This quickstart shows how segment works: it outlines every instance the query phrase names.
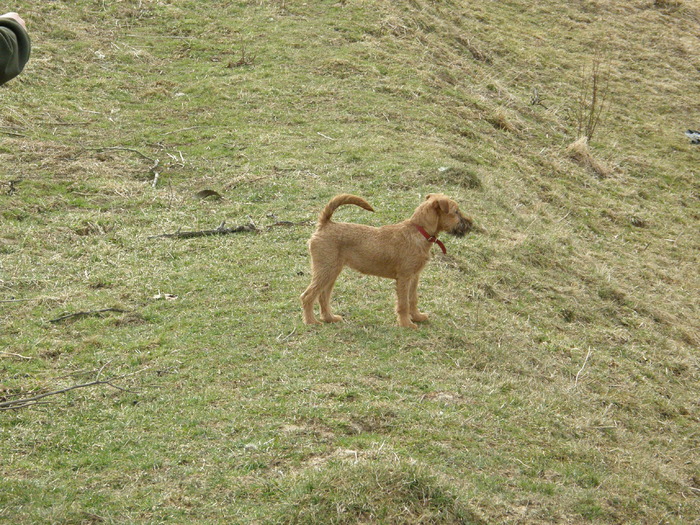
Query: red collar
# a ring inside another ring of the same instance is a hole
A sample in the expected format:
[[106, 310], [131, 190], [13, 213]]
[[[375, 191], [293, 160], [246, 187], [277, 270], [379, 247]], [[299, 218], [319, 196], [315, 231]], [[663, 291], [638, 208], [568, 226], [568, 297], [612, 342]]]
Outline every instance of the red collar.
[[425, 229], [419, 225], [415, 224], [414, 225], [417, 229], [425, 238], [428, 242], [437, 244], [441, 249], [444, 255], [446, 253], [446, 248], [443, 242], [438, 239], [434, 236], [429, 235]]

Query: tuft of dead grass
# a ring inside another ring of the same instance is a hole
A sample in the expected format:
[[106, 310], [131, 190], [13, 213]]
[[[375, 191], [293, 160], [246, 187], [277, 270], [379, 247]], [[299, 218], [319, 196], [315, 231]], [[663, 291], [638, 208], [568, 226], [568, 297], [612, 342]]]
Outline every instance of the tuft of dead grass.
[[499, 108], [491, 113], [486, 119], [494, 128], [512, 133], [516, 133], [519, 128], [518, 124], [503, 108]]
[[590, 150], [587, 137], [583, 136], [568, 146], [566, 152], [570, 158], [582, 166], [588, 168], [601, 178], [607, 178], [612, 174], [612, 170], [610, 168], [593, 157]]

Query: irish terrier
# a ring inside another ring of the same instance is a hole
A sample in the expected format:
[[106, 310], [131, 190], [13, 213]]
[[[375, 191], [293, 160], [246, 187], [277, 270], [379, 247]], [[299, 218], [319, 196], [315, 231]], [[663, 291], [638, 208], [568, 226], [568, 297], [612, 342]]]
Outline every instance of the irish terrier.
[[341, 316], [333, 315], [330, 304], [331, 293], [337, 277], [345, 265], [365, 274], [395, 279], [397, 296], [396, 311], [399, 326], [417, 328], [415, 323], [427, 320], [428, 316], [418, 310], [417, 287], [420, 273], [429, 259], [432, 245], [437, 244], [446, 252], [444, 245], [436, 236], [442, 231], [461, 237], [473, 228], [472, 220], [462, 215], [456, 203], [443, 194], [429, 194], [409, 219], [402, 222], [377, 228], [365, 225], [333, 222], [330, 218], [340, 205], [353, 204], [370, 211], [375, 211], [364, 199], [353, 195], [341, 194], [333, 198], [320, 214], [317, 228], [308, 243], [312, 261], [312, 282], [301, 296], [304, 324], [319, 324], [314, 314], [314, 303], [319, 301], [321, 317], [324, 322], [337, 322], [342, 320]]

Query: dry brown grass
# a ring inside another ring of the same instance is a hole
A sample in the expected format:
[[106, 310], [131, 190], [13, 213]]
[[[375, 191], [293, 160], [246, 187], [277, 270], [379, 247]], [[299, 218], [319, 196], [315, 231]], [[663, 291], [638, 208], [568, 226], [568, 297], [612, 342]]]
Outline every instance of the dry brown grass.
[[598, 176], [602, 178], [608, 177], [612, 174], [612, 170], [593, 156], [590, 150], [587, 137], [581, 137], [567, 147], [566, 151], [568, 156], [582, 166], [591, 170]]
[[518, 131], [519, 127], [518, 123], [514, 120], [513, 116], [508, 113], [504, 108], [498, 108], [487, 117], [488, 122], [497, 129], [512, 133], [516, 133]]

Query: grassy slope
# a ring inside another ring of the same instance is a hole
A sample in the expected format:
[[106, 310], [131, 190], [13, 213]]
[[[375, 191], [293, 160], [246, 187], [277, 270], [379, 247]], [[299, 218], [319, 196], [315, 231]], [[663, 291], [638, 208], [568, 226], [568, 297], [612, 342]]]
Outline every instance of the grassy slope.
[[[72, 391], [43, 406], [1, 414], [0, 519], [10, 522], [148, 521], [461, 522], [689, 522], [700, 518], [698, 454], [698, 215], [697, 152], [681, 134], [697, 124], [698, 34], [700, 13], [690, 0], [659, 8], [652, 2], [502, 2], [300, 2], [80, 1], [74, 3], [24, 2], [36, 48], [25, 75], [0, 90], [0, 181], [22, 179], [13, 195], [0, 185], [0, 299], [27, 299], [0, 305], [1, 347], [0, 363], [1, 394], [9, 400], [90, 380], [139, 372], [116, 382], [130, 393], [104, 387]], [[422, 302], [434, 319], [415, 333], [393, 328], [391, 282], [346, 273], [338, 283], [334, 301], [346, 324], [308, 329], [301, 324], [297, 298], [309, 280], [305, 241], [313, 226], [275, 227], [262, 233], [183, 241], [147, 238], [155, 233], [228, 224], [313, 221], [319, 209], [335, 192], [365, 195], [378, 213], [343, 208], [342, 219], [378, 224], [404, 219], [425, 193], [438, 189], [455, 197], [488, 232], [448, 243], [449, 256], [436, 256], [423, 275]], [[591, 150], [612, 172], [603, 179], [570, 159], [565, 148], [576, 139], [573, 118], [581, 73], [602, 41], [611, 68], [610, 105]], [[130, 312], [49, 323], [61, 313], [120, 307]], [[195, 201], [192, 194], [211, 187], [226, 197], [220, 202]], [[154, 300], [157, 293], [178, 294], [176, 301]], [[544, 105], [529, 104], [536, 87]], [[155, 160], [161, 181], [151, 188]]]

